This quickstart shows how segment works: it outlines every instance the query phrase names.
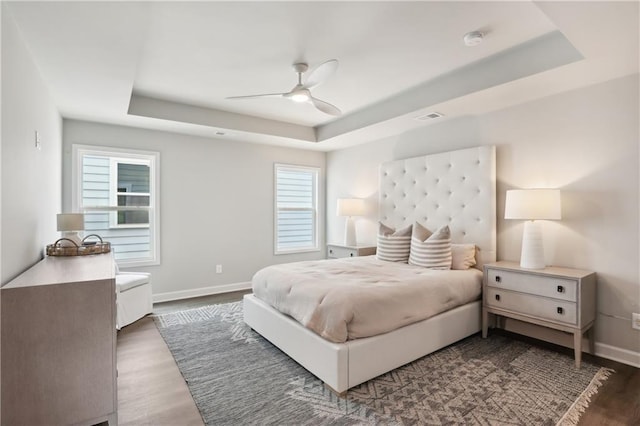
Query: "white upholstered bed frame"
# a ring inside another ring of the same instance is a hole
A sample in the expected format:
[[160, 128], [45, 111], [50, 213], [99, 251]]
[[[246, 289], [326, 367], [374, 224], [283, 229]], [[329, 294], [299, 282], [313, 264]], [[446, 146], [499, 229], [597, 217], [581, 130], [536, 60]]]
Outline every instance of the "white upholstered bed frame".
[[[495, 180], [495, 146], [485, 146], [383, 163], [380, 167], [379, 208], [380, 221], [395, 228], [418, 221], [432, 230], [444, 224], [450, 224], [453, 243], [474, 243], [478, 248], [478, 266], [496, 260], [496, 203]], [[385, 334], [339, 343], [332, 343], [322, 338], [290, 317], [282, 314], [252, 295], [246, 295], [244, 299], [244, 322], [283, 351], [334, 390], [339, 393], [480, 331], [481, 301], [476, 301]]]

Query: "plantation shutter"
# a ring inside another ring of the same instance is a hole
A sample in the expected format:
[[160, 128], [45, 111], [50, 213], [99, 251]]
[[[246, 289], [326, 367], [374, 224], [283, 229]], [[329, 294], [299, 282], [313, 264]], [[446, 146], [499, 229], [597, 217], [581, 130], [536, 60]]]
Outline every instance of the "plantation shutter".
[[276, 253], [301, 251], [317, 249], [317, 183], [318, 169], [298, 166], [276, 165], [276, 210], [276, 229], [275, 233], [276, 245]]

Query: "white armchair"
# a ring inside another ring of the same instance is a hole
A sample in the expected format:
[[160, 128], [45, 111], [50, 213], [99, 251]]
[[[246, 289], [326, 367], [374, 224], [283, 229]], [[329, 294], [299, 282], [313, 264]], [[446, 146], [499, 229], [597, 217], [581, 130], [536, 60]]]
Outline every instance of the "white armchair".
[[152, 312], [153, 305], [152, 298], [151, 274], [142, 272], [119, 272], [116, 266], [116, 291], [117, 313], [116, 327], [118, 330], [127, 325], [132, 323], [148, 314]]

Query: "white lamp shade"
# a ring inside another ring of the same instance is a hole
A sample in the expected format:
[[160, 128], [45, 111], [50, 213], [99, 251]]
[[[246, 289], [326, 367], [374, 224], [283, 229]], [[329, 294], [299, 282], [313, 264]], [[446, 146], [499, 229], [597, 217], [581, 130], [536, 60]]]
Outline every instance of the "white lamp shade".
[[521, 190], [510, 190], [506, 191], [505, 211], [505, 219], [538, 220], [557, 220], [561, 219], [561, 204], [560, 191], [556, 189], [523, 189]]
[[84, 215], [80, 213], [70, 213], [66, 214], [57, 214], [57, 230], [62, 232], [71, 231], [77, 231], [84, 230]]
[[342, 198], [337, 200], [337, 216], [361, 216], [365, 214], [365, 199], [349, 198]]

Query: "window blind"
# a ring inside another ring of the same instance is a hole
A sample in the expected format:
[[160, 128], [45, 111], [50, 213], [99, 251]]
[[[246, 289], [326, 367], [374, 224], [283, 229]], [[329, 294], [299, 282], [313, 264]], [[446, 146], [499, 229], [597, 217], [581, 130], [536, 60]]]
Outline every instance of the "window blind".
[[317, 249], [317, 182], [318, 170], [314, 168], [280, 165], [276, 165], [276, 253]]

